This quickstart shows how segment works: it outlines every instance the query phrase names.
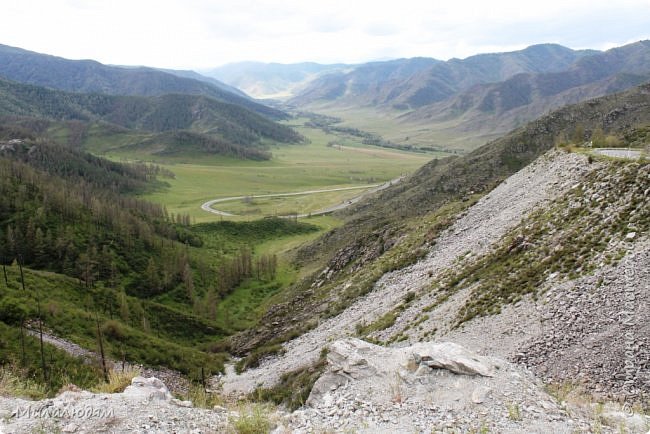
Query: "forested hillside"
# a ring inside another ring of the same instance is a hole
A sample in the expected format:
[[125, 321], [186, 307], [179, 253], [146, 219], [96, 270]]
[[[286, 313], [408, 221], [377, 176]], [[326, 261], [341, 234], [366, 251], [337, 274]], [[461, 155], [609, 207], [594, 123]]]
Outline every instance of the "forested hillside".
[[[19, 124], [28, 129], [46, 131], [48, 121], [66, 121], [72, 135], [78, 136], [75, 145], [83, 145], [83, 137], [92, 124], [100, 122], [125, 128], [133, 133], [140, 131], [154, 133], [173, 132], [160, 137], [162, 144], [168, 144], [175, 137], [182, 139], [171, 144], [172, 152], [182, 152], [182, 146], [191, 138], [194, 148], [203, 152], [230, 155], [246, 158], [266, 158], [264, 152], [253, 148], [267, 141], [278, 143], [297, 143], [303, 138], [289, 127], [279, 124], [240, 106], [222, 102], [202, 96], [174, 94], [153, 97], [123, 96], [71, 93], [17, 83], [0, 79], [0, 116], [4, 117], [4, 124]], [[179, 136], [176, 132], [186, 130], [194, 133]], [[133, 147], [140, 141], [135, 137], [130, 143]], [[156, 136], [146, 136], [146, 141], [157, 140]], [[18, 118], [26, 118], [40, 120], [27, 122]]]

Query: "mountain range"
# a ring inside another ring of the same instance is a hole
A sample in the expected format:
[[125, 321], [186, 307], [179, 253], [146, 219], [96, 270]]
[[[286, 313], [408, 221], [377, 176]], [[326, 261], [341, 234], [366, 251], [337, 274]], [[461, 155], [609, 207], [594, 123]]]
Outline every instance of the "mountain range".
[[[246, 71], [246, 83], [255, 83], [259, 87], [266, 83], [285, 83], [286, 88], [275, 87], [276, 94], [293, 95], [285, 100], [288, 106], [341, 118], [343, 126], [357, 128], [377, 134], [392, 142], [412, 146], [431, 146], [445, 149], [470, 150], [558, 107], [621, 91], [650, 80], [650, 41], [641, 41], [602, 52], [594, 50], [575, 50], [556, 44], [538, 44], [518, 51], [475, 55], [467, 58], [442, 61], [430, 58], [401, 59], [347, 66], [333, 65], [334, 71], [327, 72], [325, 65], [319, 65], [312, 75], [302, 74], [300, 84], [283, 82], [280, 77], [292, 68], [301, 69], [300, 65], [269, 65], [257, 64]], [[238, 69], [233, 66], [231, 75], [223, 74], [218, 76], [230, 85], [246, 85], [236, 79]]]
[[403, 59], [365, 64], [345, 74], [329, 75], [314, 80], [307, 88], [290, 100], [292, 104], [305, 105], [326, 100], [344, 104], [365, 105], [363, 104], [398, 106], [398, 108], [418, 108], [445, 99], [476, 84], [502, 81], [520, 73], [535, 73], [559, 71], [568, 67], [578, 59], [594, 52], [588, 51], [575, 51], [558, 45], [548, 44], [531, 46], [523, 50], [508, 53], [484, 54], [473, 56], [463, 60], [455, 59], [445, 62], [428, 58]]
[[202, 76], [192, 71], [178, 71], [160, 70], [144, 67], [126, 67], [105, 65], [93, 60], [74, 60], [38, 53], [0, 44], [0, 76], [18, 82], [73, 92], [98, 93], [117, 95], [159, 96], [164, 94], [177, 93], [206, 96], [221, 101], [239, 105], [260, 114], [273, 118], [283, 118], [284, 114], [253, 100], [241, 92], [219, 81]]
[[90, 60], [71, 60], [0, 45], [0, 114], [2, 125], [25, 130], [31, 135], [53, 140], [55, 136], [66, 144], [84, 148], [93, 143], [94, 152], [118, 151], [122, 149], [136, 149], [150, 155], [168, 156], [194, 154], [227, 155], [241, 158], [268, 159], [271, 155], [261, 147], [262, 143], [297, 143], [303, 138], [290, 128], [274, 121], [288, 117], [286, 113], [259, 103], [237, 89], [192, 71], [158, 70], [150, 68], [109, 66]]

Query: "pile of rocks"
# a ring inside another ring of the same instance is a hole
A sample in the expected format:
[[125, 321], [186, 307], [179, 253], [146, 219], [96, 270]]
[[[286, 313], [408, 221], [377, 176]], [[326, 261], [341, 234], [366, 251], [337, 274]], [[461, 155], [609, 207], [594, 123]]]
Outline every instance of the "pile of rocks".
[[637, 399], [650, 393], [650, 241], [637, 243], [636, 249], [616, 266], [604, 267], [592, 275], [551, 287], [547, 293], [543, 304], [541, 333], [530, 342], [522, 346], [521, 351], [514, 359], [527, 365], [547, 381], [579, 382], [581, 386], [597, 395], [613, 398]]

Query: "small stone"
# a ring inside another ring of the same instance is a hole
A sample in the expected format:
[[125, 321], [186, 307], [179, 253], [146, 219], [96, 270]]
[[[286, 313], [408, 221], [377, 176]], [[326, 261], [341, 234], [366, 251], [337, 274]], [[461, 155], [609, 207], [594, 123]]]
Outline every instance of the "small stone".
[[78, 427], [78, 425], [74, 423], [71, 423], [67, 425], [62, 429], [62, 432], [67, 433], [73, 433], [77, 431]]
[[487, 387], [482, 386], [478, 386], [480, 387], [475, 388], [471, 396], [472, 402], [476, 404], [480, 404], [484, 402], [491, 391], [491, 389]]

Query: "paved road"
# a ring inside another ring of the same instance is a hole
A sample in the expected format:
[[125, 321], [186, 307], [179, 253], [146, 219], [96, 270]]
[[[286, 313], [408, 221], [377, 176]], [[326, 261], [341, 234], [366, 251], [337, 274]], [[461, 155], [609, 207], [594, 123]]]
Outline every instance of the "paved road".
[[[342, 203], [324, 208], [310, 213], [296, 215], [300, 218], [325, 214], [343, 209], [357, 202], [368, 195], [384, 189], [401, 181], [404, 177], [400, 177], [382, 184], [375, 184], [363, 186], [348, 187], [328, 189], [303, 191], [299, 192], [282, 193], [258, 195], [239, 196], [215, 199], [206, 202], [201, 205], [201, 210], [222, 216], [234, 217], [238, 215], [212, 208], [214, 204], [237, 200], [242, 200], [246, 198], [261, 198], [284, 197], [315, 194], [329, 192], [343, 191], [359, 189], [366, 189], [368, 190]], [[280, 216], [278, 217], [296, 217], [295, 216]]]
[[633, 159], [637, 159], [641, 157], [641, 150], [634, 149], [614, 148], [601, 148], [599, 149], [594, 149], [594, 153], [610, 157], [618, 158]]

